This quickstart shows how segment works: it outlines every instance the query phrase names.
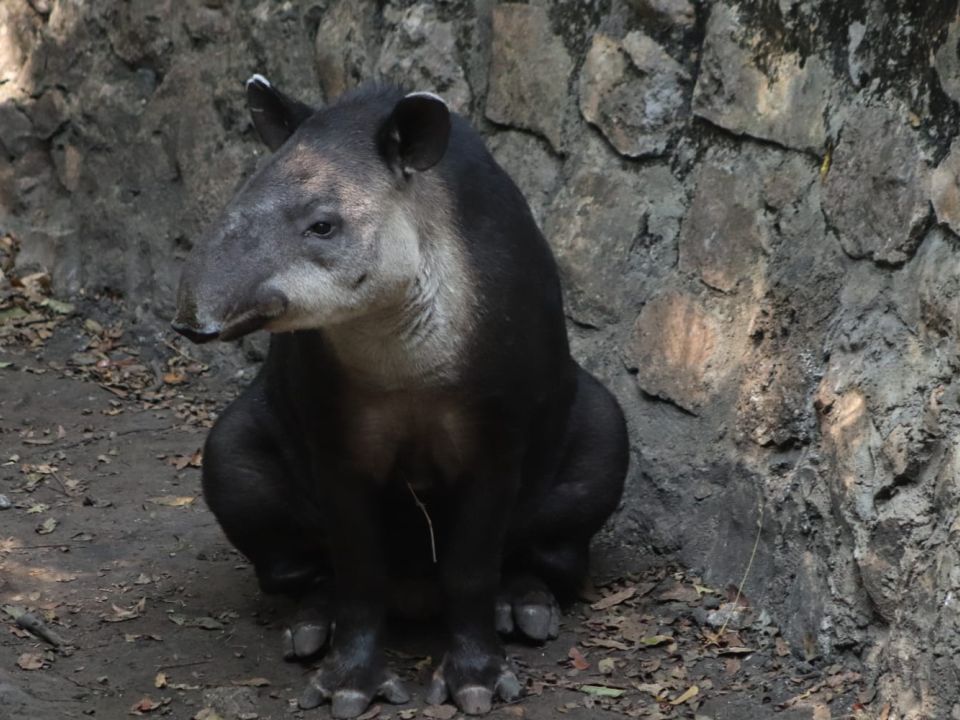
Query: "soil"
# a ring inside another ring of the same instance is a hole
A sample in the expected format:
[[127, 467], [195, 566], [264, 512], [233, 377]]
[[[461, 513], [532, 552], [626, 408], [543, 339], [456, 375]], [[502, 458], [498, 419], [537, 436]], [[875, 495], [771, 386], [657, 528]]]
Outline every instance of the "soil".
[[[117, 308], [106, 300], [80, 308], [51, 301], [28, 282], [0, 307], [0, 492], [12, 506], [0, 511], [0, 717], [9, 720], [149, 716], [205, 720], [330, 717], [327, 708], [302, 712], [295, 704], [311, 668], [281, 660], [279, 636], [285, 613], [284, 601], [261, 596], [250, 566], [226, 541], [200, 496], [199, 448], [216, 413], [239, 388], [233, 369], [212, 370], [159, 329], [154, 334], [126, 329]], [[782, 718], [877, 717], [861, 670], [830, 666], [787, 645], [765, 613], [731, 588], [705, 588], [697, 578], [653, 558], [644, 572], [625, 574], [610, 566], [565, 617], [560, 638], [540, 648], [508, 642], [507, 651], [526, 686], [526, 695], [514, 705], [495, 707], [493, 718]], [[440, 651], [435, 627], [404, 625], [392, 630], [390, 658], [415, 694], [408, 706], [375, 705], [364, 718], [459, 718], [451, 706], [427, 707], [423, 698], [428, 674]], [[20, 627], [33, 619], [59, 637], [56, 647]]]

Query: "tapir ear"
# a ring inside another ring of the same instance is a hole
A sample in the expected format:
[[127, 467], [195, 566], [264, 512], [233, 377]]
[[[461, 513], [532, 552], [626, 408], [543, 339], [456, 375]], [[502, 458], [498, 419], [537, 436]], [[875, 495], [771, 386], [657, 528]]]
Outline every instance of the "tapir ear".
[[429, 169], [441, 160], [447, 149], [451, 125], [450, 112], [446, 103], [435, 94], [426, 92], [415, 92], [407, 95], [397, 103], [380, 133], [380, 150], [390, 165], [406, 174]]
[[254, 124], [263, 142], [273, 151], [279, 148], [294, 132], [301, 123], [313, 114], [314, 110], [307, 105], [289, 97], [272, 86], [268, 80], [259, 74], [255, 74], [246, 82], [247, 103]]

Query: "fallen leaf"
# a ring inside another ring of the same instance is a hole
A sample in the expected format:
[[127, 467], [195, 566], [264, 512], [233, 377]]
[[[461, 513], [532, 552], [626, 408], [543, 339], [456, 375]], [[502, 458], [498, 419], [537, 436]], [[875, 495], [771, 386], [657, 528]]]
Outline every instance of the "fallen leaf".
[[237, 686], [258, 687], [265, 687], [270, 685], [270, 681], [268, 679], [261, 677], [246, 678], [248, 679], [233, 680], [232, 684]]
[[192, 717], [192, 720], [223, 720], [222, 716], [217, 713], [217, 711], [212, 708], [207, 707], [202, 709]]
[[154, 682], [154, 686], [158, 689], [162, 689], [166, 687], [168, 683], [166, 674], [163, 672], [158, 672], [155, 677]]
[[631, 598], [635, 595], [637, 590], [635, 586], [631, 586], [620, 591], [607, 596], [591, 605], [591, 609], [598, 611], [605, 610], [622, 603]]
[[591, 638], [582, 641], [582, 644], [587, 647], [599, 647], [624, 651], [629, 650], [631, 646], [623, 642], [609, 638]]
[[44, 667], [45, 661], [43, 655], [35, 653], [22, 653], [17, 660], [17, 665], [24, 670], [30, 671], [42, 669]]
[[371, 720], [379, 715], [383, 707], [379, 705], [373, 705], [370, 709], [365, 712], [357, 717], [356, 720]]
[[580, 691], [593, 696], [601, 697], [618, 698], [624, 695], [626, 691], [623, 689], [597, 685], [583, 685], [579, 687]]
[[693, 685], [682, 694], [673, 700], [670, 701], [670, 705], [677, 706], [689, 701], [698, 695], [699, 691], [699, 686]]
[[43, 521], [36, 529], [36, 533], [42, 535], [50, 534], [55, 530], [59, 523], [59, 522], [56, 518], [50, 517]]
[[650, 683], [635, 683], [634, 687], [639, 691], [650, 695], [659, 701], [664, 689], [662, 685]]
[[598, 670], [603, 674], [606, 675], [612, 674], [616, 668], [616, 663], [614, 659], [608, 657], [600, 660], [597, 665]]
[[781, 657], [787, 657], [790, 653], [790, 649], [788, 643], [781, 637], [777, 637], [775, 641], [775, 650], [777, 655]]
[[881, 711], [878, 717], [878, 720], [888, 720], [891, 710], [892, 709], [890, 703], [887, 703], [882, 706]]
[[123, 608], [113, 604], [111, 605], [114, 615], [102, 617], [105, 622], [121, 622], [131, 620], [142, 616], [146, 605], [146, 597], [139, 599], [139, 601], [129, 608]]
[[159, 505], [170, 507], [183, 507], [191, 505], [196, 500], [196, 496], [181, 496], [167, 495], [165, 496], [160, 496], [149, 499], [149, 502]]
[[164, 383], [171, 385], [176, 385], [181, 384], [187, 380], [187, 376], [184, 372], [170, 372], [163, 374], [162, 378]]
[[410, 709], [400, 710], [398, 713], [398, 717], [402, 720], [412, 720], [417, 714], [418, 710], [414, 708], [415, 709]]
[[571, 647], [568, 652], [568, 656], [570, 659], [574, 668], [581, 671], [584, 671], [590, 668], [590, 664], [579, 650], [575, 647]]
[[57, 314], [64, 315], [68, 315], [73, 313], [75, 308], [74, 305], [51, 298], [46, 298], [39, 304], [42, 306], [47, 307]]
[[639, 641], [642, 645], [649, 647], [653, 647], [674, 641], [672, 635], [654, 635], [650, 636], [641, 637]]
[[159, 708], [164, 704], [162, 701], [156, 701], [148, 696], [147, 695], [130, 708], [130, 714], [141, 715], [150, 712]]
[[755, 650], [751, 648], [740, 646], [733, 646], [729, 647], [718, 649], [718, 654], [723, 655], [740, 655], [753, 653]]
[[446, 704], [445, 705], [431, 706], [424, 709], [422, 713], [424, 717], [431, 718], [434, 720], [451, 720], [458, 712], [457, 706]]

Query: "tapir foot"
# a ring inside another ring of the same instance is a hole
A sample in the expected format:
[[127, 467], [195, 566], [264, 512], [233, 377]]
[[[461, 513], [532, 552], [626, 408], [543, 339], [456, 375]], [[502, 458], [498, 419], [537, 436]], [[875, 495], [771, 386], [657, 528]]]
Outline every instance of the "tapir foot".
[[556, 638], [559, 633], [561, 611], [553, 594], [543, 582], [531, 576], [523, 576], [510, 581], [502, 591], [496, 603], [495, 614], [496, 630], [503, 635], [520, 635], [529, 640], [539, 643]]
[[496, 697], [508, 703], [518, 698], [521, 692], [521, 685], [516, 675], [503, 657], [492, 654], [484, 657], [479, 650], [469, 650], [453, 651], [447, 654], [434, 673], [426, 699], [430, 705], [439, 705], [451, 698], [465, 715], [481, 715], [489, 712]]
[[324, 591], [317, 591], [300, 600], [296, 611], [281, 635], [281, 647], [284, 659], [288, 661], [307, 661], [319, 655], [326, 647], [332, 631], [332, 616], [328, 593]]
[[299, 701], [300, 709], [312, 709], [326, 702], [331, 702], [331, 715], [335, 718], [353, 718], [365, 712], [375, 697], [381, 697], [392, 704], [402, 704], [410, 701], [410, 695], [398, 677], [381, 663], [360, 663], [340, 657], [334, 651], [313, 675]]

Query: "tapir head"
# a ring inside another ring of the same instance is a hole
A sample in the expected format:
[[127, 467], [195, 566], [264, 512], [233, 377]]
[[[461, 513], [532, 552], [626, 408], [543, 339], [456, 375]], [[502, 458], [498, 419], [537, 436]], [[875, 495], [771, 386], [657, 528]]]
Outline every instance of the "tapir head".
[[283, 94], [257, 74], [247, 82], [247, 101], [257, 132], [274, 154], [244, 185], [188, 257], [180, 281], [174, 329], [194, 341], [230, 340], [260, 328], [276, 331], [329, 327], [387, 308], [401, 299], [416, 279], [420, 262], [420, 227], [430, 208], [418, 208], [416, 187], [445, 154], [450, 132], [450, 114], [444, 102], [432, 94], [379, 89], [347, 95], [330, 107], [316, 110]]

